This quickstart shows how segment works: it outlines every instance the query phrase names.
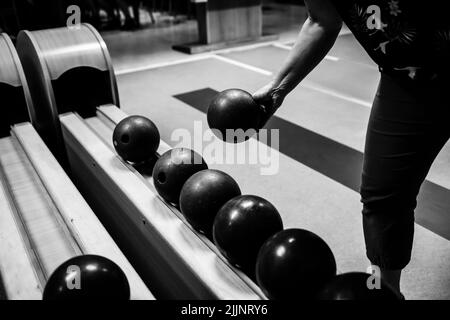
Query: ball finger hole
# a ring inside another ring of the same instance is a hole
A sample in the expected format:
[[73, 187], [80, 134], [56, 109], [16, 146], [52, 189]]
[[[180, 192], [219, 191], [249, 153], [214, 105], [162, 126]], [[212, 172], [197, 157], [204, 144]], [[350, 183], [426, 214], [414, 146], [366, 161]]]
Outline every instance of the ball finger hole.
[[163, 172], [162, 172], [157, 175], [157, 179], [159, 183], [164, 184], [166, 182], [167, 178], [165, 173]]
[[123, 136], [122, 134], [121, 141], [121, 142], [125, 144], [129, 143], [130, 139], [129, 135], [128, 134], [124, 134]]

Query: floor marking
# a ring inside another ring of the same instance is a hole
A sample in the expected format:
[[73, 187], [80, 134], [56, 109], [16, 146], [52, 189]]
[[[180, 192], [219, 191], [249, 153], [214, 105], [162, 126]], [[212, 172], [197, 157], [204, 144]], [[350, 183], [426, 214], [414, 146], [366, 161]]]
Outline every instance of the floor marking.
[[341, 59], [339, 58], [334, 56], [328, 55], [327, 54], [324, 58], [324, 59], [332, 61], [338, 61]]
[[266, 41], [268, 42], [263, 42], [259, 43], [246, 45], [235, 47], [228, 48], [209, 51], [209, 54], [225, 54], [229, 53], [236, 52], [251, 50], [273, 45], [279, 43], [276, 41]]
[[339, 34], [338, 36], [341, 37], [339, 36], [343, 36], [347, 35], [352, 34], [351, 30], [347, 29], [346, 30], [342, 29]]
[[[375, 65], [362, 62], [354, 61], [345, 57], [343, 58], [338, 57], [329, 55], [328, 55], [324, 58], [327, 60], [334, 61], [338, 61], [340, 60], [352, 63], [366, 67], [378, 71], [378, 67]], [[281, 49], [290, 50], [292, 49], [292, 42], [287, 42], [283, 43], [275, 43], [272, 45]], [[342, 35], [347, 35], [352, 33], [350, 32], [350, 33], [344, 34]]]
[[210, 54], [202, 54], [200, 55], [192, 56], [188, 58], [173, 61], [165, 62], [158, 63], [145, 66], [138, 67], [119, 70], [115, 72], [116, 76], [134, 73], [136, 73], [149, 70], [154, 69], [182, 64], [186, 63], [199, 61], [212, 58], [213, 56]]
[[[297, 38], [296, 37], [292, 40], [288, 40], [290, 41], [284, 40], [283, 43], [279, 42], [275, 42], [277, 43], [288, 46], [294, 44], [296, 42]], [[343, 36], [352, 35], [352, 33], [349, 29], [345, 30], [342, 29], [338, 35], [338, 38]]]
[[291, 50], [292, 48], [292, 42], [289, 42], [285, 43], [278, 43], [274, 44], [275, 47], [287, 50]]
[[[292, 46], [285, 44], [278, 43], [274, 43], [273, 46], [286, 50], [292, 50]], [[328, 55], [327, 55], [323, 58], [330, 61], [335, 61], [335, 62], [340, 60], [340, 58], [334, 56]]]
[[366, 107], [371, 108], [373, 103], [366, 101], [346, 95], [333, 90], [322, 87], [319, 86], [311, 82], [307, 81], [303, 81], [300, 85], [300, 86], [329, 95], [346, 101]]
[[149, 70], [154, 69], [186, 63], [199, 61], [211, 58], [218, 54], [225, 54], [235, 52], [245, 51], [273, 45], [278, 42], [273, 41], [269, 41], [255, 44], [246, 45], [238, 47], [223, 49], [216, 50], [191, 56], [187, 58], [167, 62], [163, 62], [149, 65], [132, 68], [122, 69], [115, 72], [116, 76], [122, 75], [140, 72]]
[[245, 63], [240, 62], [232, 59], [217, 55], [214, 55], [213, 57], [218, 60], [224, 61], [224, 62], [238, 66], [245, 69], [249, 70], [268, 76], [272, 76], [273, 74], [273, 72], [249, 65]]

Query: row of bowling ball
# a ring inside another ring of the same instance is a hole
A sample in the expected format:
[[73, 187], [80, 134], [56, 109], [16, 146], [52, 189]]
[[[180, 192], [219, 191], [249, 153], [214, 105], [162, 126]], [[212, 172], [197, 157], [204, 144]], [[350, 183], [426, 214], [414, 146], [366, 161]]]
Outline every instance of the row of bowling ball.
[[[83, 255], [69, 259], [58, 267], [51, 275], [46, 284], [43, 294], [43, 300], [64, 300], [68, 301], [75, 300], [130, 300], [130, 286], [126, 276], [119, 266], [112, 261], [104, 257], [96, 255]], [[300, 298], [304, 300], [316, 299], [327, 300], [397, 300], [402, 299], [385, 285], [378, 289], [368, 289], [369, 274], [353, 272], [335, 276], [319, 289], [309, 293]], [[290, 289], [280, 285], [277, 290], [281, 290], [279, 299], [292, 300], [300, 297], [296, 294], [289, 296], [284, 292]], [[306, 291], [302, 287], [305, 283], [296, 283], [299, 291]], [[292, 278], [293, 282], [299, 278]]]
[[[188, 222], [193, 228], [213, 241], [219, 250], [231, 264], [239, 268], [256, 281], [266, 296], [271, 299], [310, 299], [319, 296], [332, 299], [334, 294], [344, 287], [367, 288], [367, 274], [352, 274], [336, 276], [336, 264], [334, 256], [328, 245], [318, 236], [311, 232], [301, 229], [283, 229], [282, 219], [278, 211], [269, 201], [254, 195], [242, 195], [240, 187], [232, 177], [222, 171], [209, 169], [203, 157], [191, 149], [175, 148], [161, 155], [153, 166], [152, 174], [155, 188], [160, 196], [168, 203], [179, 209]], [[160, 136], [156, 125], [149, 119], [139, 116], [131, 116], [121, 121], [116, 127], [113, 134], [113, 142], [118, 155], [132, 164], [151, 163], [150, 159], [154, 158], [158, 149]], [[396, 295], [385, 285], [383, 290], [372, 291], [370, 296], [392, 297]], [[135, 155], [145, 153], [145, 157], [136, 158]], [[353, 291], [346, 290], [348, 295]], [[355, 278], [359, 284], [355, 286]]]

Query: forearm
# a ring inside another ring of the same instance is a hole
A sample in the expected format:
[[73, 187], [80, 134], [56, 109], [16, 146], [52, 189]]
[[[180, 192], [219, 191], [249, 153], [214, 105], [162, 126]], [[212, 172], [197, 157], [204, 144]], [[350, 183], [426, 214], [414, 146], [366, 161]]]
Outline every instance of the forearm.
[[340, 30], [340, 25], [330, 26], [325, 26], [308, 18], [304, 24], [300, 32], [297, 40], [286, 61], [281, 69], [274, 78], [274, 85], [281, 94], [286, 95], [294, 89], [320, 62], [330, 50], [334, 43]]

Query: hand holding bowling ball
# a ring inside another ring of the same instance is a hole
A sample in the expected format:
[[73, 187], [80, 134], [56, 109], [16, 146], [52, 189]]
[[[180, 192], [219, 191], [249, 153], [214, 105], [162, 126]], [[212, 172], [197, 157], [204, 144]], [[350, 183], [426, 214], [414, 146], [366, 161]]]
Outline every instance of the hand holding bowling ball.
[[270, 83], [261, 88], [253, 94], [253, 98], [259, 105], [263, 106], [265, 113], [261, 124], [261, 128], [265, 126], [265, 125], [275, 113], [279, 109], [283, 103], [286, 96], [285, 90], [282, 90], [281, 87], [274, 82], [270, 82]]
[[241, 195], [241, 191], [236, 181], [230, 176], [222, 171], [214, 170], [204, 170], [195, 174], [187, 180], [182, 189], [180, 196], [180, 208], [182, 213], [186, 219], [192, 226], [196, 230], [202, 232], [211, 239], [212, 236], [212, 230], [215, 217], [219, 210], [226, 202], [235, 197]]
[[173, 204], [178, 205], [182, 187], [191, 176], [200, 171], [208, 169], [208, 167], [202, 156], [192, 150], [184, 148], [175, 148], [163, 154], [156, 163], [153, 170], [153, 175], [154, 185], [159, 195], [168, 202]]
[[260, 249], [266, 240], [283, 229], [283, 225], [281, 217], [276, 208], [269, 202], [261, 197], [250, 195], [244, 195], [233, 198], [229, 201], [221, 208], [216, 217], [213, 228], [213, 236], [215, 244], [226, 258], [234, 265], [239, 267], [251, 277], [254, 277], [257, 256]]
[[278, 233], [267, 240], [261, 249], [257, 258], [256, 273], [256, 278], [260, 287], [269, 299], [280, 300], [306, 300], [315, 299], [321, 288], [336, 275], [336, 264], [335, 259], [331, 250], [325, 242], [318, 236], [311, 232], [301, 229], [288, 229]]
[[207, 113], [207, 118], [209, 126], [218, 137], [227, 142], [234, 143], [238, 143], [246, 141], [260, 129], [261, 129], [265, 116], [264, 108], [255, 102], [251, 94], [243, 90], [237, 89], [230, 89], [219, 93], [212, 101], [209, 106]]
[[88, 300], [92, 299], [103, 300], [130, 300], [130, 288], [126, 276], [119, 266], [107, 258], [95, 255], [83, 255], [68, 260], [59, 266], [52, 274], [48, 280], [43, 293], [43, 300]]
[[160, 143], [160, 134], [155, 124], [150, 120], [141, 116], [130, 116], [119, 122], [115, 128], [113, 135], [113, 142], [115, 149], [120, 157], [124, 160], [136, 164], [141, 163], [154, 157]]
[[390, 301], [401, 300], [401, 296], [379, 278], [373, 281], [379, 281], [380, 288], [374, 287], [372, 288], [368, 286], [374, 284], [372, 280], [374, 276], [369, 274], [358, 272], [353, 272], [335, 276], [323, 288], [318, 296], [318, 299], [325, 300], [343, 300]]

